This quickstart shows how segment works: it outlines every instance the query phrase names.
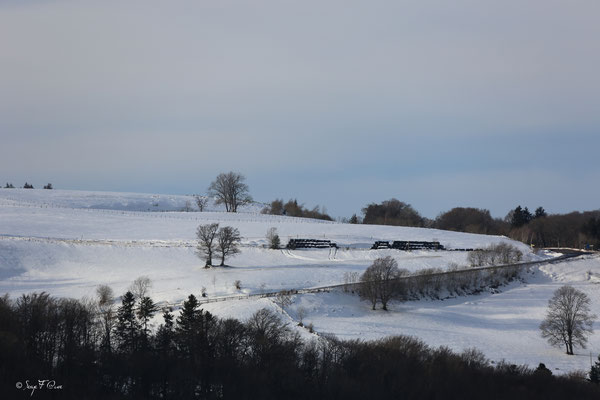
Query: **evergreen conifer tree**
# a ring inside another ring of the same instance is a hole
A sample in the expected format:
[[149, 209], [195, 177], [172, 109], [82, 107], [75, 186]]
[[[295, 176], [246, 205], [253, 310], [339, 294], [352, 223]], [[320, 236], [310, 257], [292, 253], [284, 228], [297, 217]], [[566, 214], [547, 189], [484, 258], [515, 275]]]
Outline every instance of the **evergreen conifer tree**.
[[144, 296], [140, 301], [139, 307], [137, 311], [137, 316], [141, 324], [142, 332], [142, 336], [144, 345], [147, 345], [148, 333], [148, 322], [154, 315], [158, 309], [156, 305], [150, 297]]
[[176, 336], [176, 340], [179, 348], [185, 356], [192, 356], [195, 345], [195, 338], [196, 338], [201, 316], [201, 310], [198, 309], [199, 303], [196, 297], [191, 293], [188, 298], [184, 303], [180, 314], [177, 319]]
[[136, 350], [137, 346], [139, 331], [140, 327], [136, 318], [135, 311], [135, 296], [129, 291], [122, 297], [122, 304], [117, 311], [117, 323], [115, 327], [116, 335], [119, 341], [119, 350], [126, 353], [132, 353]]
[[600, 384], [600, 356], [599, 354], [598, 359], [595, 363], [591, 368], [589, 375], [591, 383]]
[[535, 210], [534, 219], [545, 217], [547, 216], [547, 214], [543, 207], [540, 206]]
[[170, 308], [168, 308], [163, 311], [163, 317], [164, 323], [160, 325], [157, 331], [156, 338], [157, 344], [157, 348], [160, 352], [164, 353], [168, 353], [172, 346], [173, 339], [174, 333], [173, 334], [174, 324], [173, 315]]

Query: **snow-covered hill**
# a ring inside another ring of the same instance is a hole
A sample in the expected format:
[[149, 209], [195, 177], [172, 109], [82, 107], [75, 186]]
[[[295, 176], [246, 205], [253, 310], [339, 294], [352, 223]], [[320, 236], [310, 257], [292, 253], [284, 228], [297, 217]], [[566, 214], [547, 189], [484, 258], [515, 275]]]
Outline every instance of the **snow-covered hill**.
[[[375, 258], [390, 255], [398, 261], [400, 267], [415, 271], [425, 268], [445, 268], [451, 263], [466, 265], [467, 252], [457, 251], [426, 251], [368, 250], [374, 240], [438, 241], [448, 248], [481, 248], [493, 243], [510, 242], [520, 248], [528, 259], [538, 259], [527, 246], [500, 236], [478, 235], [430, 229], [350, 224], [260, 214], [258, 204], [234, 214], [210, 207], [211, 212], [179, 212], [193, 196], [181, 196], [42, 190], [1, 189], [0, 194], [0, 294], [7, 293], [14, 297], [34, 291], [45, 291], [57, 296], [77, 297], [93, 296], [97, 285], [108, 284], [121, 295], [135, 278], [144, 275], [153, 280], [152, 297], [159, 302], [178, 303], [191, 293], [198, 295], [204, 287], [209, 298], [240, 293], [256, 293], [294, 288], [306, 288], [342, 283], [347, 272], [362, 273]], [[296, 295], [285, 317], [292, 323], [300, 306], [306, 310], [305, 322], [313, 322], [318, 333], [329, 332], [347, 338], [374, 338], [395, 334], [413, 334], [433, 345], [446, 345], [458, 351], [474, 346], [478, 347], [494, 360], [505, 359], [535, 366], [540, 362], [565, 370], [585, 368], [590, 353], [583, 352], [572, 358], [562, 355], [562, 350], [549, 347], [538, 335], [537, 327], [544, 315], [546, 303], [556, 288], [565, 283], [571, 283], [592, 296], [595, 308], [599, 307], [600, 259], [590, 259], [545, 267], [531, 275], [526, 283], [513, 284], [498, 294], [484, 294], [442, 301], [424, 301], [394, 304], [390, 312], [372, 311], [355, 296], [342, 293]], [[206, 269], [195, 253], [195, 232], [198, 225], [214, 222], [239, 228], [243, 238], [241, 254], [227, 260], [229, 267]], [[325, 238], [338, 243], [340, 249], [300, 250], [272, 250], [265, 248], [265, 234], [270, 227], [276, 227], [284, 244], [291, 238]], [[250, 299], [208, 304], [203, 306], [220, 316], [235, 316], [243, 319], [261, 307], [275, 307], [270, 299]], [[592, 352], [597, 353], [600, 346], [600, 335], [591, 337]], [[236, 280], [241, 281], [241, 292], [233, 286]]]
[[[318, 220], [267, 215], [254, 212], [227, 213], [223, 212], [150, 212], [122, 210], [125, 198], [136, 198], [132, 195], [102, 193], [97, 196], [89, 192], [64, 192], [57, 196], [52, 190], [0, 190], [0, 291], [17, 295], [25, 291], [45, 290], [57, 295], [78, 297], [92, 292], [98, 284], [110, 284], [120, 294], [135, 277], [146, 274], [155, 281], [155, 295], [159, 301], [176, 302], [206, 286], [210, 297], [234, 292], [233, 281], [241, 280], [246, 293], [342, 283], [346, 272], [362, 273], [375, 258], [386, 255], [394, 256], [403, 268], [414, 270], [431, 267], [444, 268], [450, 263], [466, 264], [466, 252], [438, 251], [403, 252], [394, 250], [368, 250], [374, 240], [412, 240], [439, 241], [448, 248], [475, 248], [509, 240], [503, 237], [478, 235], [418, 228], [344, 224]], [[231, 268], [206, 270], [195, 252], [197, 225], [215, 222], [239, 228], [243, 239], [242, 253], [227, 261]], [[272, 227], [276, 227], [284, 244], [291, 238], [301, 237], [330, 239], [340, 246], [340, 250], [266, 250], [266, 231]], [[76, 208], [84, 204], [115, 204], [117, 209]], [[527, 246], [516, 243], [530, 258], [534, 257]], [[2, 200], [4, 192], [10, 192], [11, 198]], [[152, 195], [139, 195], [144, 199], [151, 199]]]
[[[194, 195], [176, 195], [112, 192], [85, 191], [63, 190], [55, 189], [51, 190], [35, 189], [6, 189], [0, 188], [0, 203], [25, 204], [58, 208], [77, 208], [134, 211], [181, 211], [185, 209], [197, 210], [195, 199]], [[265, 205], [260, 203], [253, 203], [246, 206], [239, 207], [241, 211], [252, 212], [259, 212]], [[215, 204], [213, 197], [208, 199], [205, 211], [225, 211], [224, 206]]]

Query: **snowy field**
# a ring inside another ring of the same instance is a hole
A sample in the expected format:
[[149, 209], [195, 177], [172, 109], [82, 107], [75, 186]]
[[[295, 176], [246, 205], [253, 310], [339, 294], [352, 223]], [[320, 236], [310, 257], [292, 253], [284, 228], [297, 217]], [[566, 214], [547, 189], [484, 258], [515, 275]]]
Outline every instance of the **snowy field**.
[[[362, 273], [375, 258], [391, 254], [401, 267], [413, 271], [433, 267], [445, 269], [451, 263], [466, 265], [467, 252], [368, 250], [374, 240], [409, 240], [438, 241], [448, 248], [479, 248], [503, 241], [519, 246], [528, 260], [540, 259], [526, 246], [503, 237], [468, 234], [428, 229], [347, 224], [260, 214], [261, 204], [249, 205], [240, 214], [225, 213], [210, 201], [209, 212], [180, 212], [188, 202], [194, 203], [193, 197], [186, 196], [46, 190], [0, 189], [0, 292], [14, 297], [35, 291], [45, 291], [57, 296], [76, 297], [92, 296], [98, 284], [108, 284], [120, 295], [135, 278], [145, 274], [153, 280], [152, 297], [158, 302], [179, 303], [191, 293], [198, 295], [204, 287], [209, 297], [297, 288], [307, 288], [343, 283], [346, 272]], [[395, 334], [413, 335], [434, 346], [445, 345], [458, 351], [471, 347], [480, 348], [492, 361], [502, 360], [534, 366], [541, 362], [558, 372], [589, 368], [589, 349], [596, 356], [600, 348], [600, 333], [591, 337], [588, 351], [579, 349], [576, 356], [565, 356], [563, 350], [550, 347], [539, 335], [538, 326], [543, 318], [548, 300], [556, 288], [568, 283], [591, 296], [593, 309], [600, 310], [600, 258], [587, 256], [576, 260], [537, 268], [522, 281], [503, 288], [501, 293], [490, 293], [436, 301], [422, 301], [392, 304], [390, 312], [370, 311], [370, 305], [349, 294], [338, 292], [298, 295], [284, 316], [295, 327], [301, 308], [305, 310], [304, 322], [313, 324], [317, 333], [331, 333], [343, 338], [373, 339]], [[213, 222], [238, 228], [243, 236], [242, 253], [226, 261], [229, 267], [206, 269], [195, 253], [195, 231], [198, 225]], [[323, 238], [337, 242], [341, 249], [297, 250], [270, 250], [265, 248], [265, 234], [270, 227], [276, 227], [284, 245], [290, 237]], [[262, 307], [276, 308], [271, 299], [249, 299], [206, 304], [205, 308], [219, 316], [244, 319]], [[241, 280], [242, 290], [236, 290], [233, 283]], [[298, 328], [306, 338], [313, 336], [304, 329]]]

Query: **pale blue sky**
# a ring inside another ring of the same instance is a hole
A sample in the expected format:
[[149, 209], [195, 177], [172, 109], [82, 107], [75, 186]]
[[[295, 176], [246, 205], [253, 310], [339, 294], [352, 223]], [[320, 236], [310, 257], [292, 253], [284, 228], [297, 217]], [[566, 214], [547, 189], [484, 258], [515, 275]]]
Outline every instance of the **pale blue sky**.
[[600, 3], [596, 1], [359, 1], [142, 1], [0, 0], [0, 132], [1, 138], [0, 181], [41, 184], [51, 182], [58, 188], [176, 193], [202, 193], [217, 173], [236, 169], [246, 175], [253, 196], [260, 201], [295, 197], [308, 206], [325, 205], [332, 216], [349, 216], [367, 204], [394, 197], [408, 202], [428, 218], [456, 206], [488, 207], [494, 216], [503, 216], [518, 204], [532, 208], [542, 205], [551, 213], [600, 208], [600, 164], [597, 156], [600, 145]]

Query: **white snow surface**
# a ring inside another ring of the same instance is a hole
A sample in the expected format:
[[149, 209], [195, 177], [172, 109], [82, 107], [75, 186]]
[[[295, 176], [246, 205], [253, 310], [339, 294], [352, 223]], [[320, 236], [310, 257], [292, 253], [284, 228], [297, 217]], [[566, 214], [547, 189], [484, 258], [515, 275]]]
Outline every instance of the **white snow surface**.
[[[153, 282], [151, 294], [155, 301], [172, 304], [179, 303], [191, 293], [198, 295], [204, 287], [209, 297], [322, 286], [343, 283], [346, 272], [363, 272], [375, 258], [391, 254], [401, 267], [414, 271], [429, 267], [445, 268], [451, 263], [466, 265], [467, 252], [457, 251], [424, 251], [368, 250], [374, 240], [438, 241], [448, 248], [481, 248], [493, 243], [509, 242], [521, 249], [529, 261], [554, 255], [534, 255], [527, 246], [500, 236], [488, 236], [419, 228], [343, 224], [317, 220], [259, 214], [257, 204], [245, 208], [239, 213], [226, 213], [211, 205], [210, 212], [178, 212], [194, 197], [142, 194], [24, 189], [0, 189], [0, 294], [7, 293], [13, 297], [36, 291], [64, 297], [92, 297], [98, 284], [109, 284], [117, 294], [124, 293], [135, 278], [146, 274]], [[281, 315], [306, 338], [315, 337], [297, 326], [299, 307], [306, 309], [305, 324], [313, 323], [316, 331], [354, 339], [374, 339], [396, 334], [414, 335], [432, 346], [445, 345], [459, 352], [470, 347], [480, 348], [492, 361], [502, 360], [533, 366], [543, 362], [558, 373], [579, 369], [588, 370], [590, 349], [595, 358], [600, 348], [600, 334], [594, 333], [590, 338], [589, 350], [578, 350], [576, 356], [567, 356], [562, 349], [551, 347], [540, 337], [538, 327], [553, 291], [564, 284], [571, 284], [591, 296], [593, 309], [600, 310], [600, 258], [588, 256], [573, 261], [536, 268], [524, 282], [512, 284], [496, 294], [488, 293], [443, 300], [393, 303], [389, 312], [370, 310], [370, 306], [355, 296], [341, 292], [296, 295], [292, 305]], [[226, 260], [229, 266], [206, 269], [195, 253], [195, 232], [198, 225], [213, 222], [238, 228], [243, 238], [241, 254]], [[205, 304], [204, 308], [222, 317], [235, 317], [243, 320], [262, 307], [278, 310], [271, 299], [252, 298]], [[265, 234], [270, 227], [276, 227], [284, 245], [291, 238], [320, 238], [335, 241], [341, 249], [295, 250], [271, 250], [266, 248]], [[236, 279], [242, 282], [241, 292], [233, 287]]]
[[[0, 189], [0, 202], [18, 204], [25, 204], [44, 207], [52, 207], [119, 210], [130, 211], [182, 211], [186, 206], [197, 211], [195, 195], [173, 195], [115, 192], [79, 191], [67, 190], [21, 189], [15, 188], [13, 189]], [[215, 204], [215, 199], [204, 196], [199, 196], [208, 200], [206, 211], [225, 211], [224, 206]], [[240, 207], [240, 211], [252, 211], [259, 212], [266, 204], [253, 203]]]

